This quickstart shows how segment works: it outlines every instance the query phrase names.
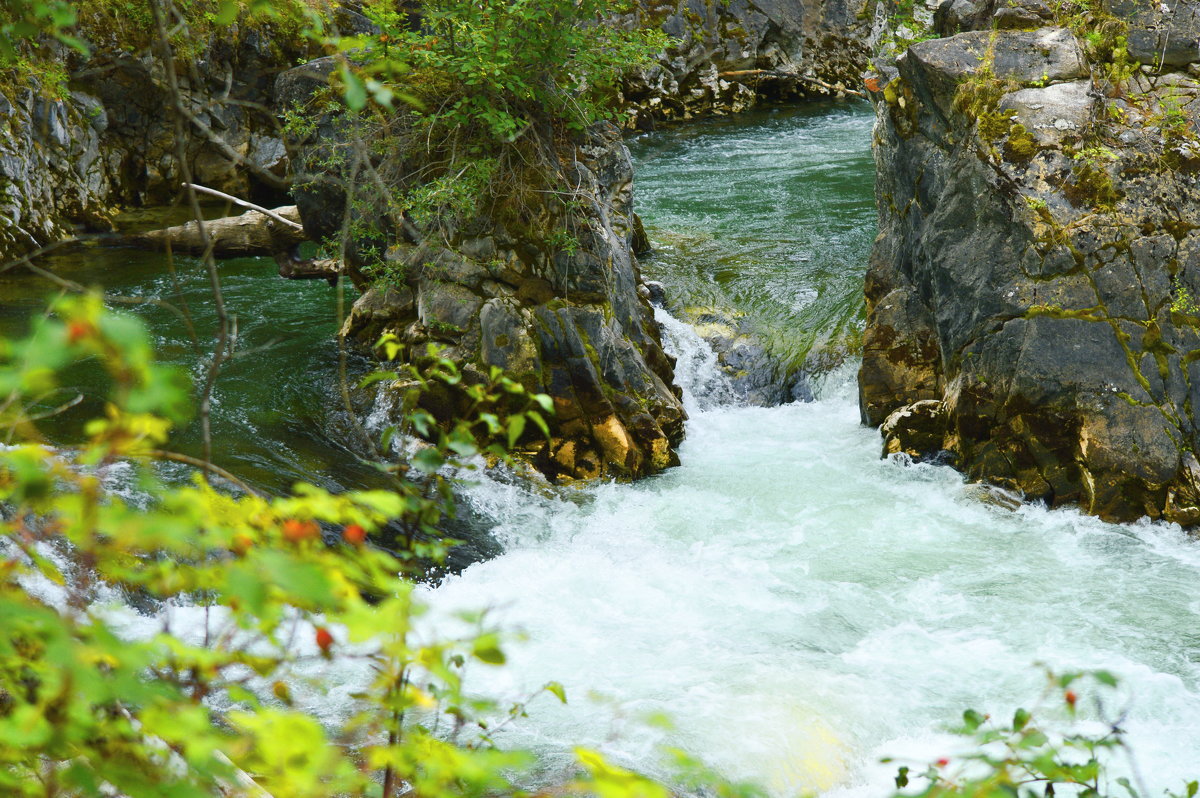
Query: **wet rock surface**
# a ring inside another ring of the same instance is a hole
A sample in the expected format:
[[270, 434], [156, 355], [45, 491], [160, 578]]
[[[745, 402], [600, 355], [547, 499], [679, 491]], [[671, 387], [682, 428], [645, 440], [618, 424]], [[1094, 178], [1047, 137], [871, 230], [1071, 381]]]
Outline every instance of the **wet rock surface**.
[[1131, 54], [1139, 37], [1154, 37], [1156, 52], [1175, 54], [1138, 67], [1088, 44], [1037, 4], [1024, 2], [1026, 31], [1003, 27], [998, 6], [954, 0], [939, 8], [938, 23], [946, 33], [986, 26], [917, 44], [878, 74], [876, 144], [880, 229], [866, 282], [867, 316], [859, 402], [865, 424], [884, 425], [885, 451], [921, 456], [947, 449], [967, 475], [1055, 505], [1074, 504], [1105, 519], [1163, 518], [1191, 525], [1200, 521], [1195, 462], [1200, 352], [1200, 149], [1200, 83], [1196, 77], [1200, 46], [1189, 49], [1187, 20], [1197, 5], [1183, 2], [1154, 17], [1117, 6], [1096, 21], [1100, 35], [1128, 35]]
[[747, 405], [768, 407], [795, 401], [811, 401], [813, 396], [807, 373], [801, 369], [791, 368], [768, 350], [754, 324], [737, 312], [713, 308], [672, 308], [672, 312], [689, 323], [700, 337], [708, 343], [717, 357], [717, 365], [726, 376], [736, 401]]

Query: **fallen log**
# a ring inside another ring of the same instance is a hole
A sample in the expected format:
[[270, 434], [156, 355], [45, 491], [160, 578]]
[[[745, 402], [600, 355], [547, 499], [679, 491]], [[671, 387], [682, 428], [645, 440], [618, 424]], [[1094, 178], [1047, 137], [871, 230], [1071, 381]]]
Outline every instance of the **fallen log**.
[[[270, 256], [282, 251], [290, 251], [306, 239], [296, 206], [287, 206], [265, 212], [250, 210], [238, 216], [228, 217], [205, 221], [203, 225], [215, 257]], [[172, 251], [190, 254], [201, 254], [206, 250], [199, 223], [193, 221], [182, 225], [127, 236], [117, 243], [123, 245], [165, 251], [169, 246]]]

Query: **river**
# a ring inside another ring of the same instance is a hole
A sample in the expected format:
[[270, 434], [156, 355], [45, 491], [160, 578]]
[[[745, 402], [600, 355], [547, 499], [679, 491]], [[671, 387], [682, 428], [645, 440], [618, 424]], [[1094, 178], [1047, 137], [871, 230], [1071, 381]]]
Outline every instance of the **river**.
[[[858, 424], [852, 358], [813, 381], [816, 400], [768, 409], [727, 403], [710, 351], [684, 324], [662, 316], [691, 414], [679, 467], [646, 481], [548, 491], [480, 477], [462, 492], [474, 532], [494, 556], [465, 558], [460, 572], [422, 590], [440, 617], [485, 607], [523, 639], [510, 643], [508, 667], [473, 669], [469, 681], [480, 693], [518, 698], [550, 679], [563, 683], [571, 700], [565, 707], [544, 696], [498, 739], [537, 751], [551, 774], [577, 743], [600, 748], [624, 764], [663, 774], [661, 745], [679, 746], [728, 776], [759, 781], [781, 798], [812, 790], [832, 796], [877, 796], [890, 793], [895, 765], [879, 763], [885, 755], [927, 761], [948, 754], [955, 741], [944, 732], [968, 706], [1005, 717], [1043, 691], [1042, 663], [1058, 669], [1107, 668], [1123, 678], [1119, 702], [1142, 773], [1154, 787], [1177, 787], [1200, 769], [1200, 546], [1172, 525], [1108, 525], [1070, 510], [999, 509], [951, 469], [879, 459], [879, 434]], [[676, 304], [730, 307], [752, 319], [778, 355], [799, 364], [828, 349], [851, 353], [861, 322], [861, 278], [874, 230], [869, 108], [827, 105], [681, 127], [632, 142], [639, 175], [637, 202], [659, 252], [644, 265]], [[274, 265], [249, 259], [223, 264], [228, 301], [238, 317], [244, 357], [226, 368], [218, 390], [217, 443], [221, 465], [271, 490], [303, 478], [333, 489], [370, 484], [370, 471], [351, 458], [337, 401], [336, 300], [324, 283], [291, 283], [263, 277]], [[176, 293], [157, 256], [95, 250], [57, 266], [83, 283], [105, 276], [110, 290], [169, 299]], [[17, 328], [46, 293], [42, 285], [0, 274], [0, 331]], [[146, 312], [165, 356], [200, 372], [185, 326], [157, 308]], [[207, 289], [195, 263], [182, 261], [183, 293], [201, 331], [212, 328], [201, 300]], [[336, 712], [356, 675], [322, 664], [328, 694], [310, 697], [319, 712]]]

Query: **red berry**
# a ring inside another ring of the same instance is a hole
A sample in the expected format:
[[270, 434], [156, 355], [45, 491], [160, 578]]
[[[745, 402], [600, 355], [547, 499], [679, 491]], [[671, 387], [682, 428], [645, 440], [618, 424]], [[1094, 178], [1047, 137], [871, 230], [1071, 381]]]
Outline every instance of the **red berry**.
[[349, 524], [344, 527], [342, 534], [343, 538], [346, 542], [356, 546], [363, 544], [366, 540], [367, 536], [367, 532], [362, 526], [355, 524]]
[[949, 763], [949, 758], [939, 758], [936, 763], [937, 767], [942, 768], [946, 767]]
[[1077, 701], [1077, 696], [1075, 692], [1071, 690], [1067, 690], [1065, 694], [1065, 699], [1070, 708], [1074, 709]]
[[73, 320], [67, 326], [67, 337], [69, 343], [76, 343], [81, 340], [88, 337], [94, 332], [91, 324], [85, 321], [79, 320]]
[[319, 536], [320, 532], [319, 526], [314, 521], [302, 521], [295, 519], [288, 519], [283, 522], [282, 527], [283, 536], [289, 541], [294, 543], [298, 543], [304, 540]]
[[333, 637], [329, 631], [324, 627], [316, 627], [315, 640], [317, 645], [323, 654], [328, 654], [329, 650], [334, 642]]

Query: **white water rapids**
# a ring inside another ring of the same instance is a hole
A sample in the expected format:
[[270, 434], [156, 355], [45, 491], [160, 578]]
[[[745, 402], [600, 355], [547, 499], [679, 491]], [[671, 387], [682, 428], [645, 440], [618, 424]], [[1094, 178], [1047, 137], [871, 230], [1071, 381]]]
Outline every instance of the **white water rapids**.
[[[548, 783], [561, 778], [575, 744], [599, 747], [620, 764], [665, 776], [659, 745], [680, 746], [729, 777], [758, 781], [780, 798], [815, 790], [830, 798], [882, 798], [893, 791], [894, 755], [919, 765], [949, 754], [958, 742], [944, 731], [969, 707], [1005, 718], [1036, 701], [1045, 683], [1039, 662], [1060, 670], [1106, 667], [1122, 678], [1121, 697], [1106, 709], [1110, 717], [1129, 709], [1124, 726], [1153, 795], [1200, 775], [1200, 543], [1167, 524], [1109, 525], [1071, 511], [997, 508], [948, 468], [879, 460], [879, 433], [859, 425], [851, 371], [827, 379], [814, 402], [767, 409], [735, 406], [707, 347], [685, 324], [660, 315], [691, 416], [679, 467], [635, 484], [607, 484], [557, 491], [482, 479], [464, 494], [503, 545], [503, 553], [425, 590], [437, 634], [456, 609], [491, 609], [506, 628], [527, 638], [507, 644], [507, 667], [472, 666], [467, 683], [478, 694], [516, 701], [553, 679], [566, 685], [568, 706], [543, 695], [497, 737], [502, 746], [532, 748], [544, 758]], [[653, 263], [675, 298], [701, 305], [729, 302], [794, 334], [852, 328], [861, 304], [861, 272], [874, 230], [870, 189], [869, 112], [840, 109], [765, 117], [753, 131], [739, 121], [652, 139], [639, 165], [639, 201], [648, 220], [677, 231]], [[356, 483], [350, 457], [304, 401], [325, 395], [336, 373], [332, 305], [320, 286], [265, 283], [260, 263], [248, 262], [226, 275], [227, 297], [241, 303], [246, 340], [265, 346], [284, 329], [287, 348], [277, 355], [232, 362], [223, 376], [218, 429], [230, 469], [269, 486], [305, 479], [334, 487]], [[345, 713], [370, 676], [361, 659], [320, 660], [311, 641], [294, 692], [305, 707], [326, 718]], [[163, 609], [175, 632], [202, 638], [205, 608], [185, 605]], [[147, 637], [162, 629], [161, 617], [115, 606], [124, 634]], [[130, 280], [157, 275], [149, 293], [167, 290], [158, 265], [148, 260]], [[163, 341], [175, 353], [190, 351], [182, 328]], [[671, 731], [644, 720], [661, 712], [674, 721]], [[96, 274], [130, 274], [97, 260]], [[40, 592], [55, 603], [52, 585]]]
[[[897, 765], [878, 763], [883, 756], [911, 757], [921, 765], [950, 752], [956, 742], [944, 732], [969, 706], [1007, 719], [1017, 706], [1035, 704], [1045, 682], [1039, 662], [1057, 669], [1109, 668], [1123, 680], [1119, 711], [1128, 707], [1127, 727], [1142, 775], [1156, 788], [1178, 788], [1200, 770], [1200, 546], [1172, 525], [1109, 525], [1073, 512], [1026, 507], [1014, 513], [988, 504], [951, 469], [880, 460], [878, 432], [860, 426], [849, 373], [826, 384], [819, 401], [767, 409], [729, 406], [703, 407], [721, 383], [704, 342], [668, 316], [666, 340], [678, 357], [691, 415], [680, 467], [636, 484], [607, 484], [583, 489], [573, 502], [484, 481], [468, 494], [476, 508], [493, 518], [506, 552], [430, 589], [426, 598], [439, 609], [493, 608], [501, 622], [528, 638], [510, 645], [508, 667], [473, 671], [470, 682], [482, 694], [519, 696], [552, 679], [565, 684], [570, 705], [543, 699], [500, 741], [535, 749], [553, 761], [579, 743], [601, 747], [618, 761], [656, 773], [660, 743], [681, 747], [731, 777], [756, 780], [781, 797], [813, 790], [839, 796], [886, 796]], [[665, 712], [676, 724], [670, 732], [641, 721]]]

